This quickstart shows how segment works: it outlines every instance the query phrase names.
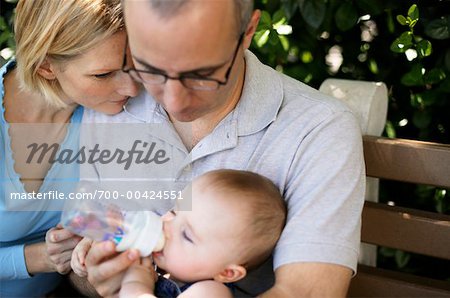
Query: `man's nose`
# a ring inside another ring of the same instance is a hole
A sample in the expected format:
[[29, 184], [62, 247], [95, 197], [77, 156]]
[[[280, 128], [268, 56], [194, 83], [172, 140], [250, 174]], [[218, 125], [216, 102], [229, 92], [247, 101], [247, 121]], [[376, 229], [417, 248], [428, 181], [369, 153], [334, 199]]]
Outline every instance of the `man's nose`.
[[177, 110], [177, 107], [182, 106], [184, 106], [186, 102], [185, 98], [186, 98], [188, 91], [183, 85], [181, 81], [172, 79], [168, 79], [164, 85], [163, 87], [164, 89], [164, 102], [168, 109], [171, 110]]

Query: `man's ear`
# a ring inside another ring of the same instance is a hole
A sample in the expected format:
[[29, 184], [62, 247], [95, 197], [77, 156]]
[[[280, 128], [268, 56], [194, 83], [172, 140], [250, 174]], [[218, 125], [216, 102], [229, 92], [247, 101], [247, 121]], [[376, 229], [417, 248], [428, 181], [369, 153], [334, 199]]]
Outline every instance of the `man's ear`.
[[252, 39], [256, 31], [259, 21], [261, 15], [261, 11], [259, 10], [254, 10], [252, 14], [251, 18], [247, 26], [244, 37], [243, 44], [245, 49], [247, 49], [250, 47]]
[[37, 73], [43, 77], [48, 80], [54, 80], [56, 79], [56, 75], [54, 71], [54, 67], [48, 59], [49, 58], [45, 58], [45, 59], [38, 68], [37, 71]]
[[228, 265], [225, 269], [214, 277], [214, 280], [223, 283], [228, 283], [235, 282], [242, 279], [246, 276], [246, 270], [243, 266], [239, 265], [231, 264], [233, 265]]

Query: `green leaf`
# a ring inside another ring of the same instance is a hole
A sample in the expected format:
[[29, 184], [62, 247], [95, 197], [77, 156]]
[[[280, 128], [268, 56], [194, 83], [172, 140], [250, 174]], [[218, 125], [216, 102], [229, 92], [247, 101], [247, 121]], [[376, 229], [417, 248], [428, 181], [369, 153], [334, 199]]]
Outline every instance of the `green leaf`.
[[426, 57], [432, 54], [432, 43], [427, 40], [422, 40], [418, 42], [416, 47], [418, 54], [422, 57]]
[[269, 43], [273, 45], [274, 45], [278, 44], [280, 40], [279, 39], [277, 32], [274, 30], [270, 30], [269, 39]]
[[394, 33], [395, 27], [395, 26], [391, 10], [388, 10], [387, 12], [386, 23], [389, 33]]
[[450, 48], [447, 48], [446, 53], [445, 51], [444, 63], [445, 67], [448, 72], [450, 72]]
[[287, 37], [282, 35], [278, 35], [279, 39], [284, 50], [287, 51], [289, 50], [290, 45], [289, 41]]
[[256, 43], [257, 47], [261, 48], [262, 47], [266, 44], [269, 38], [270, 30], [263, 30], [255, 33], [254, 39]]
[[358, 1], [354, 1], [358, 7], [362, 10], [362, 14], [379, 15], [379, 14], [384, 13], [383, 12], [385, 8], [383, 2], [378, 0], [356, 0]]
[[389, 138], [396, 138], [396, 131], [394, 126], [391, 121], [387, 120], [386, 123], [385, 129], [386, 133]]
[[415, 112], [412, 119], [415, 126], [420, 129], [424, 129], [428, 127], [430, 125], [432, 118], [430, 113], [426, 111], [415, 111]]
[[416, 4], [414, 4], [409, 8], [408, 13], [408, 17], [410, 17], [413, 21], [416, 20], [416, 22], [419, 18], [419, 9], [418, 9]]
[[402, 76], [401, 81], [402, 84], [406, 86], [423, 86], [424, 84], [423, 76], [422, 71], [422, 66], [419, 64], [415, 64], [409, 72]]
[[409, 31], [403, 33], [396, 39], [394, 41], [391, 45], [390, 50], [397, 53], [403, 53], [412, 46], [412, 33]]
[[417, 93], [419, 94], [411, 94], [410, 97], [410, 102], [411, 106], [415, 108], [416, 109], [420, 109], [424, 107], [424, 105], [423, 98], [421, 93]]
[[408, 24], [408, 20], [402, 15], [397, 15], [396, 19], [397, 19], [398, 22], [402, 25], [406, 25]]
[[290, 0], [281, 0], [281, 6], [287, 19], [290, 20], [297, 10], [298, 8], [298, 1]]
[[270, 14], [266, 11], [262, 11], [260, 20], [258, 26], [257, 31], [264, 30], [268, 30], [272, 28], [272, 22]]
[[299, 7], [301, 15], [308, 25], [317, 30], [322, 23], [325, 17], [326, 11], [326, 0], [299, 0]]
[[436, 19], [429, 22], [425, 27], [425, 34], [430, 37], [435, 39], [442, 40], [450, 38], [450, 16], [445, 17], [447, 18]]
[[396, 263], [399, 268], [404, 268], [408, 263], [411, 257], [412, 256], [408, 253], [398, 250], [395, 253], [395, 259]]
[[358, 14], [355, 8], [352, 3], [348, 2], [344, 2], [337, 10], [335, 16], [335, 21], [337, 26], [339, 30], [344, 31], [346, 31], [350, 29], [357, 24], [358, 18]]
[[396, 250], [391, 248], [383, 247], [382, 246], [379, 250], [380, 254], [386, 257], [394, 257]]
[[0, 18], [0, 30], [2, 30], [2, 31], [7, 29], [7, 26], [5, 21], [3, 17], [1, 15]]
[[446, 75], [444, 71], [440, 69], [436, 68], [433, 69], [425, 73], [424, 77], [424, 82], [427, 84], [435, 84], [440, 82], [446, 78]]
[[1, 33], [0, 36], [0, 45], [2, 44], [10, 38], [10, 33], [6, 31], [5, 31]]
[[378, 74], [379, 72], [378, 64], [377, 63], [375, 59], [370, 59], [369, 62], [368, 66], [369, 66], [370, 71], [374, 74]]
[[283, 11], [281, 10], [279, 10], [275, 12], [272, 18], [272, 22], [274, 27], [277, 26], [281, 25], [286, 23], [286, 17]]

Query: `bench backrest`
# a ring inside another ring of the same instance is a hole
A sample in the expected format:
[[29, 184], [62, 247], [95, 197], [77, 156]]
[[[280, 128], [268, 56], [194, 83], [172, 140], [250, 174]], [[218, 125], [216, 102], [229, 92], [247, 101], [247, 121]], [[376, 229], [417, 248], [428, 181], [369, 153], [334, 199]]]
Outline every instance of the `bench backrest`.
[[[373, 193], [367, 194], [362, 216], [362, 232], [361, 239], [363, 243], [398, 249], [414, 253], [450, 260], [450, 216], [436, 213], [399, 207], [378, 203], [378, 182], [369, 177], [434, 186], [450, 189], [450, 145], [402, 139], [392, 139], [375, 136], [380, 135], [385, 121], [387, 106], [387, 93], [383, 84], [343, 80], [329, 79], [322, 84], [321, 91], [341, 99], [349, 105], [359, 119], [363, 136], [366, 167], [368, 182], [367, 189]], [[366, 255], [366, 259], [360, 259], [361, 263], [373, 265], [359, 265], [357, 274], [352, 280], [348, 296], [353, 297], [450, 297], [450, 282], [442, 281], [376, 268], [373, 255]], [[369, 248], [363, 247], [363, 253]]]
[[[364, 242], [434, 257], [450, 260], [450, 216], [436, 213], [392, 206], [380, 203], [366, 202], [362, 217], [362, 241]], [[367, 176], [385, 179], [450, 188], [450, 145], [399, 139], [392, 139], [369, 136], [364, 136], [364, 148]], [[450, 297], [450, 282], [436, 280], [360, 265], [358, 273], [352, 281], [348, 296], [359, 297], [392, 297], [396, 296], [411, 297]]]

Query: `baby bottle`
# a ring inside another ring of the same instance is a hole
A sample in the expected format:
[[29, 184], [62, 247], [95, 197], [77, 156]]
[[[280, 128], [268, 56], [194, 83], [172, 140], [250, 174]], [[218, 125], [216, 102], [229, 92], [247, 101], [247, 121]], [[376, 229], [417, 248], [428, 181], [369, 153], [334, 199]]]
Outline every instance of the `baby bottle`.
[[[124, 211], [110, 201], [92, 200], [76, 200], [66, 203], [61, 218], [61, 222], [63, 227], [78, 235], [90, 238], [97, 241], [102, 241], [109, 240], [115, 242], [117, 251], [123, 251], [132, 248], [139, 250], [141, 257], [149, 256], [153, 251], [159, 251], [163, 248], [165, 239], [162, 230], [162, 221], [160, 216], [151, 211]], [[78, 193], [85, 193], [89, 188], [86, 183], [78, 189]]]

